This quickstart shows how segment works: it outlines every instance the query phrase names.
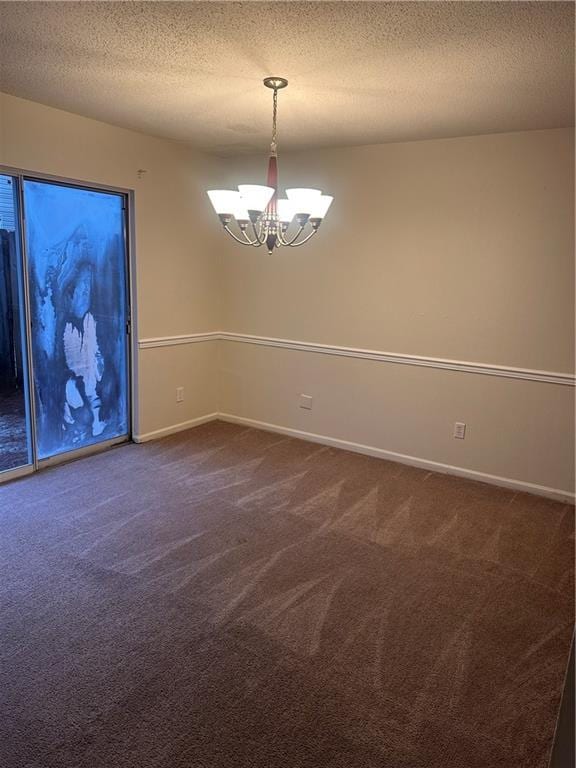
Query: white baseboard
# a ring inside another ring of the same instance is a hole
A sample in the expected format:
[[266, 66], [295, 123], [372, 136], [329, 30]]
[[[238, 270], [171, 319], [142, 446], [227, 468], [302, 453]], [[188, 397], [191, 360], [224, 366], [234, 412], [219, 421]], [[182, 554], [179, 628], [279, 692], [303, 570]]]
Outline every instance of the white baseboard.
[[342, 449], [413, 466], [432, 471], [461, 477], [515, 490], [542, 496], [558, 501], [574, 504], [575, 500], [575, 494], [571, 492], [509, 478], [498, 476], [461, 467], [446, 464], [365, 445], [269, 423], [225, 413], [218, 413], [215, 418], [222, 421], [244, 425]]
[[336, 438], [238, 416], [232, 414], [215, 412], [157, 430], [133, 436], [134, 442], [141, 443], [167, 436], [216, 420], [248, 426], [346, 450], [413, 466], [431, 471], [457, 476], [519, 491], [539, 495], [558, 501], [574, 504], [576, 496], [572, 492], [490, 474], [457, 466], [451, 465]]
[[160, 429], [153, 431], [132, 436], [133, 441], [137, 443], [141, 443], [156, 439], [189, 429], [211, 421], [219, 419], [219, 413], [212, 413]]

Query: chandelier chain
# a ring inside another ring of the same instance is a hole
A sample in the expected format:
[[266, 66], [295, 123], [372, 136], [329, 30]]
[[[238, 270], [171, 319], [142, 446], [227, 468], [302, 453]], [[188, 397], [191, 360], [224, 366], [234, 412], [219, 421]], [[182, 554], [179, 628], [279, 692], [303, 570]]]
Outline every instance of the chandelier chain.
[[272, 130], [271, 153], [276, 156], [277, 150], [277, 88], [273, 88], [273, 111]]

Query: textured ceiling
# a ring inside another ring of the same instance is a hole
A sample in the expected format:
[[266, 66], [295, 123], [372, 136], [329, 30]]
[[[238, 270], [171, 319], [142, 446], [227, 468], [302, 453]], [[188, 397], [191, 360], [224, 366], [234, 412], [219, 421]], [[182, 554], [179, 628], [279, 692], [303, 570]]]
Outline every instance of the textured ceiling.
[[224, 156], [266, 148], [270, 129], [271, 93], [260, 84], [264, 75], [282, 75], [290, 80], [289, 88], [279, 94], [279, 148], [351, 145], [574, 125], [574, 3], [568, 2], [458, 2], [0, 2], [0, 87], [7, 92], [121, 126], [179, 140]]

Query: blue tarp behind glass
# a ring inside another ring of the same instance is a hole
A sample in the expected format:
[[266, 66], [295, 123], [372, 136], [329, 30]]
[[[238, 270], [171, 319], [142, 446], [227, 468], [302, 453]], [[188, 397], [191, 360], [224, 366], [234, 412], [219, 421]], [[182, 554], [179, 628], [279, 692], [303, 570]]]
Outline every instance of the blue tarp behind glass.
[[34, 381], [36, 401], [37, 450], [39, 459], [128, 434], [126, 316], [126, 268], [123, 215], [123, 198], [119, 195], [36, 181], [27, 180], [23, 184], [31, 302]]

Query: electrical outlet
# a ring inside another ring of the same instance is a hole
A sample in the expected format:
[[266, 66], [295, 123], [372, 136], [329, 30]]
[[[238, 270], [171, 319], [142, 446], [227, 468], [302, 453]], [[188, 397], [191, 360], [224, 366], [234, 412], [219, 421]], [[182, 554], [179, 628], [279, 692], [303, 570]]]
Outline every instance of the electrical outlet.
[[177, 387], [176, 390], [176, 402], [183, 402], [184, 398], [184, 387]]
[[308, 410], [311, 410], [313, 405], [313, 400], [312, 396], [301, 394], [300, 397], [300, 408]]
[[453, 437], [459, 439], [465, 439], [466, 425], [465, 423], [457, 422], [454, 425]]

